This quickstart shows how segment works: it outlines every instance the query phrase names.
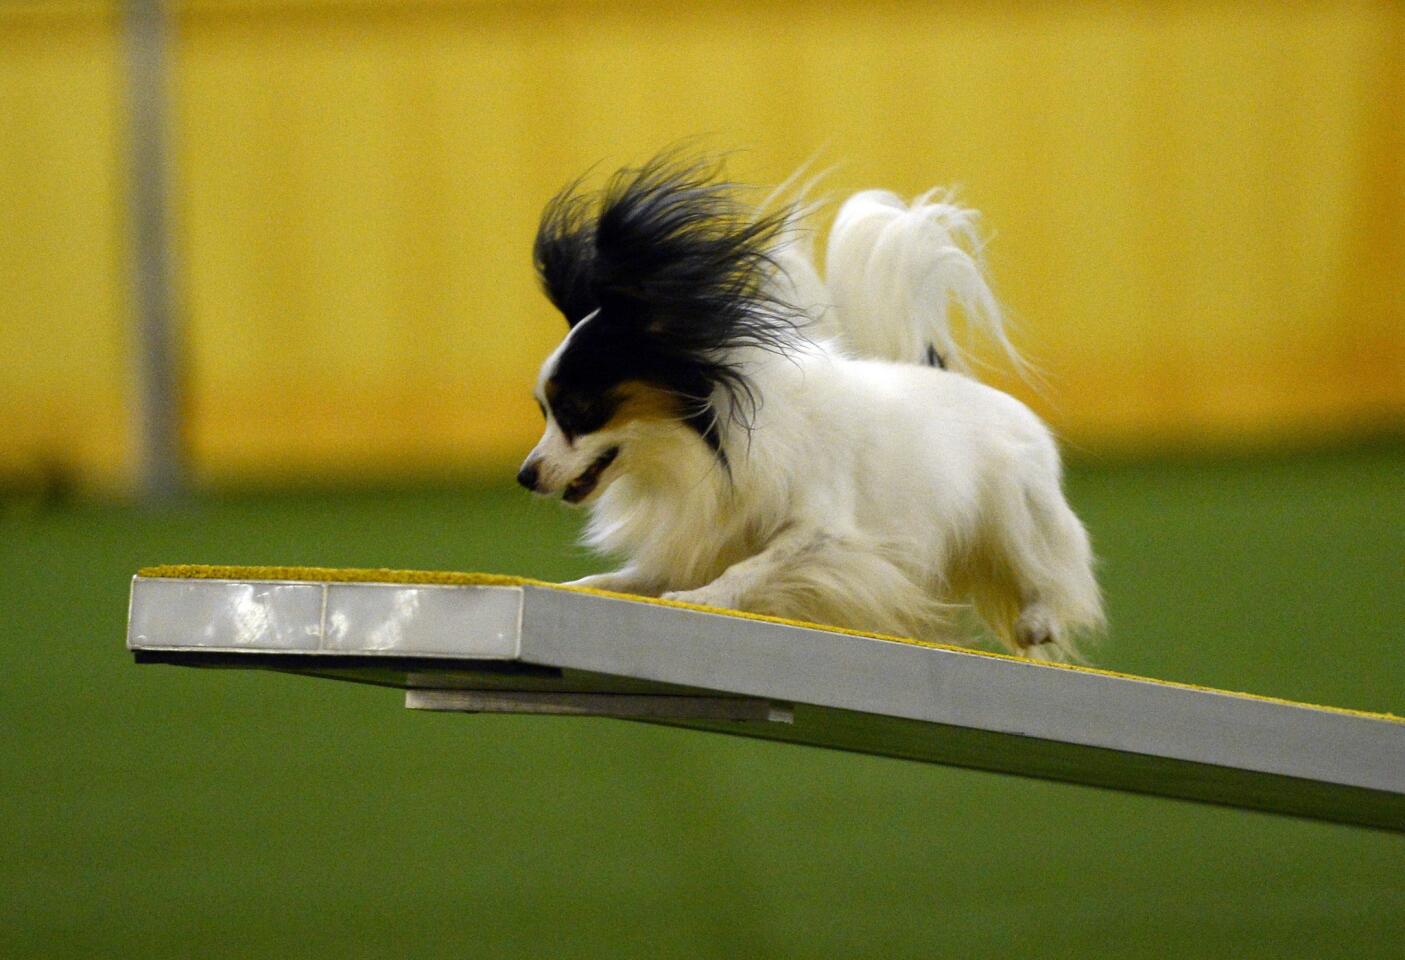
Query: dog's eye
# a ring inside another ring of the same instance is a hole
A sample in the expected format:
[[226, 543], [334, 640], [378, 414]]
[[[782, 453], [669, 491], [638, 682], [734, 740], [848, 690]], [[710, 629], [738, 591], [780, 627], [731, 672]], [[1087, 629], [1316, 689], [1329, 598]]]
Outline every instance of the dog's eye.
[[551, 411], [555, 418], [557, 425], [569, 436], [576, 436], [590, 433], [601, 428], [609, 418], [613, 408], [607, 399], [594, 396], [574, 393], [554, 398], [551, 403]]
[[586, 403], [573, 397], [563, 397], [556, 402], [555, 409], [558, 421], [564, 424], [573, 424], [585, 419], [589, 411]]

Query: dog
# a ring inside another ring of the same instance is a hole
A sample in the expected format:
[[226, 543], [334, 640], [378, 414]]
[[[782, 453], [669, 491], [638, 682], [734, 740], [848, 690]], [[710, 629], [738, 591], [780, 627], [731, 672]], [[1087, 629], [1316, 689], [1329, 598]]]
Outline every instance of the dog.
[[1060, 456], [1050, 431], [1023, 402], [978, 381], [953, 329], [953, 308], [1021, 365], [985, 276], [975, 214], [934, 191], [907, 203], [888, 191], [862, 191], [841, 204], [828, 237], [823, 281], [813, 260], [805, 224], [814, 209], [799, 201], [772, 209], [746, 202], [715, 161], [672, 153], [614, 174], [599, 192], [569, 184], [543, 210], [533, 258], [545, 294], [566, 319], [569, 332], [542, 365], [534, 392], [546, 429], [517, 474], [522, 487], [590, 509], [583, 540], [593, 549], [624, 558], [621, 569], [576, 580], [575, 585], [944, 643], [970, 644], [973, 612], [1010, 652], [1040, 659], [1077, 659], [1079, 637], [1098, 633], [1105, 619], [1088, 534], [1063, 497]]

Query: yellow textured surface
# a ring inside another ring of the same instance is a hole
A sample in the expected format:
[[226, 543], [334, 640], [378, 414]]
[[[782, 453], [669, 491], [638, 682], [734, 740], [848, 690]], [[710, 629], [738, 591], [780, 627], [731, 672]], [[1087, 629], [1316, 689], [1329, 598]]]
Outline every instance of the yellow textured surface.
[[[1405, 229], [1405, 5], [1389, 0], [1303, 4], [1133, 3], [1113, 5], [709, 2], [688, 4], [571, 0], [201, 0], [175, 3], [171, 136], [177, 292], [189, 337], [192, 454], [202, 477], [367, 476], [458, 470], [520, 456], [540, 425], [528, 391], [538, 362], [564, 331], [530, 276], [529, 244], [543, 200], [591, 164], [619, 165], [701, 130], [719, 147], [744, 146], [732, 165], [739, 178], [774, 183], [826, 144], [833, 191], [885, 185], [907, 193], [953, 181], [987, 217], [997, 287], [1052, 381], [1049, 403], [1029, 398], [1077, 445], [1321, 432], [1398, 422], [1405, 413], [1405, 304], [1398, 292]], [[125, 476], [130, 364], [118, 4], [93, 2], [0, 4], [0, 268], [0, 474], [66, 466], [90, 481]]]
[[741, 611], [725, 610], [681, 602], [554, 583], [516, 576], [489, 573], [283, 566], [253, 566], [184, 564], [155, 566], [139, 569], [138, 575], [145, 578], [257, 581], [352, 582], [453, 586], [527, 586], [594, 595], [642, 603], [683, 608], [707, 613], [810, 629], [818, 629], [847, 635], [953, 651], [969, 655], [1005, 660], [1032, 666], [1102, 675], [1171, 687], [1201, 691], [1403, 723], [1405, 719], [1388, 714], [1311, 704], [1172, 681], [1166, 681], [1080, 665], [1036, 661], [1000, 653], [786, 619]]

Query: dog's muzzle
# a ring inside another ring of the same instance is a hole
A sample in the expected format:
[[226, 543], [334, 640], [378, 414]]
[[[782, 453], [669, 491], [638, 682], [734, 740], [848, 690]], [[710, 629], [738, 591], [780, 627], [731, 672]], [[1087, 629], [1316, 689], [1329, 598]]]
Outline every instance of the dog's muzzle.
[[596, 487], [602, 474], [616, 459], [620, 451], [618, 445], [608, 449], [565, 487], [562, 496], [567, 503], [578, 503], [590, 494]]

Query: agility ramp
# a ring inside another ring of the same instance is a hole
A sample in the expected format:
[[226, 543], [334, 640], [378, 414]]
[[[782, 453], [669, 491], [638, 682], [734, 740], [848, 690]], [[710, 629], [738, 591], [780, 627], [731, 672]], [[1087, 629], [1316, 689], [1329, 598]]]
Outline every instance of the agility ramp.
[[502, 576], [379, 570], [179, 566], [144, 569], [132, 581], [127, 643], [138, 663], [257, 668], [401, 688], [408, 709], [607, 716], [1153, 794], [1405, 832], [1405, 718], [1298, 703], [976, 651]]

